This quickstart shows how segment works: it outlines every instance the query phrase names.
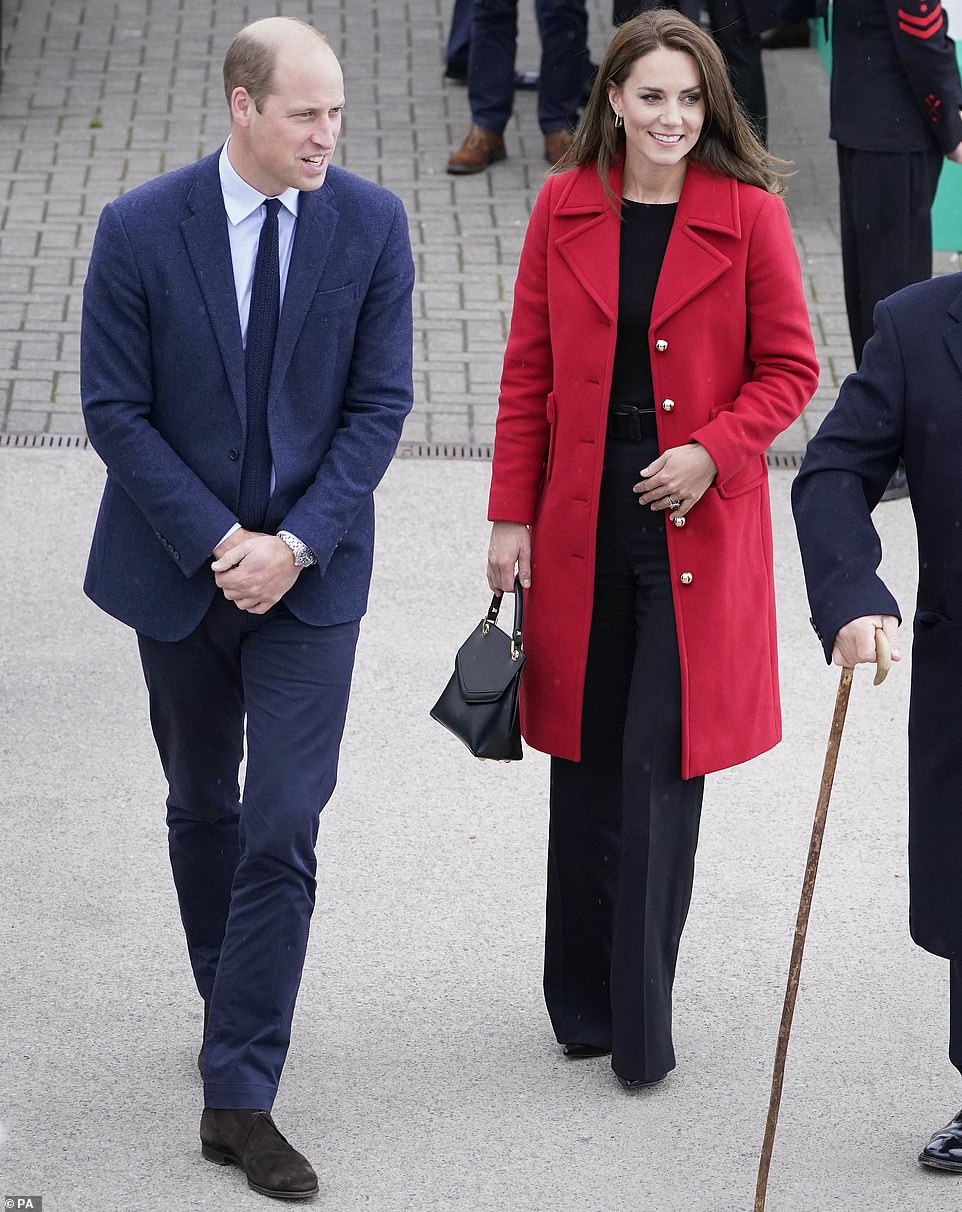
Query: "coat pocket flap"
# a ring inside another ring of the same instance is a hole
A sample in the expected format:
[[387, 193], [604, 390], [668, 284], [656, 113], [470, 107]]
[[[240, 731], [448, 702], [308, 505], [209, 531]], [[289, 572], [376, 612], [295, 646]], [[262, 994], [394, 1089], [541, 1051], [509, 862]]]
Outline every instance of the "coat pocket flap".
[[489, 625], [486, 634], [482, 622], [460, 648], [455, 658], [455, 669], [461, 694], [467, 702], [490, 702], [499, 699], [511, 683], [519, 674], [525, 659], [523, 651], [518, 650], [516, 657], [512, 658], [510, 637], [497, 626]]

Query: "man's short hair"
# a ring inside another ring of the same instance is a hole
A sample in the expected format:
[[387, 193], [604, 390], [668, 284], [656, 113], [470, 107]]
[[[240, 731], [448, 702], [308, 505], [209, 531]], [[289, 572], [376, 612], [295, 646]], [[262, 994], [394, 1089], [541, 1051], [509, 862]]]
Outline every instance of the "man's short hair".
[[[259, 35], [246, 26], [234, 37], [226, 53], [223, 68], [225, 94], [229, 105], [234, 89], [243, 87], [251, 98], [258, 112], [262, 112], [263, 105], [272, 88], [278, 45], [274, 39]], [[284, 18], [292, 23], [309, 30], [326, 44], [327, 38], [312, 25], [296, 18]]]

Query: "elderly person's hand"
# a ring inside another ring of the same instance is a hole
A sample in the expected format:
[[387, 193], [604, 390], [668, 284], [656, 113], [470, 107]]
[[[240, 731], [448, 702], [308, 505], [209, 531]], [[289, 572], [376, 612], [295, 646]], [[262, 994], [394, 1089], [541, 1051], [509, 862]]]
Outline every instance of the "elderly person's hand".
[[683, 446], [670, 448], [638, 473], [644, 478], [632, 488], [639, 498], [639, 504], [647, 505], [653, 510], [670, 509], [672, 518], [684, 516], [695, 505], [715, 479], [717, 468], [709, 452], [698, 443], [693, 442]]
[[856, 618], [840, 628], [835, 638], [832, 660], [835, 665], [851, 668], [860, 663], [874, 663], [876, 659], [875, 628], [882, 628], [890, 644], [892, 661], [900, 661], [897, 617], [889, 615], [875, 615]]
[[529, 588], [531, 583], [530, 553], [531, 549], [529, 529], [525, 524], [501, 521], [493, 522], [487, 560], [487, 582], [494, 593], [513, 592], [516, 567], [523, 588]]

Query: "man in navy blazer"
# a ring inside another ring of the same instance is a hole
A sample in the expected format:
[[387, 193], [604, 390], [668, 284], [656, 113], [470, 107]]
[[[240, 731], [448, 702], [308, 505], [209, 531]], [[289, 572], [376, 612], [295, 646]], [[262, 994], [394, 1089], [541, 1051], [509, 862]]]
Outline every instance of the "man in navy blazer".
[[[253, 1189], [282, 1198], [306, 1198], [318, 1189], [313, 1167], [280, 1135], [269, 1116], [287, 1050], [315, 895], [315, 844], [321, 810], [333, 791], [359, 625], [367, 603], [374, 538], [373, 491], [389, 465], [412, 401], [412, 258], [404, 209], [394, 194], [330, 165], [345, 104], [340, 66], [322, 34], [299, 21], [272, 17], [242, 29], [228, 51], [223, 70], [231, 120], [229, 141], [221, 151], [133, 190], [104, 208], [85, 286], [82, 340], [82, 396], [89, 439], [106, 464], [107, 476], [84, 589], [100, 607], [136, 630], [149, 697], [151, 723], [169, 787], [167, 806], [170, 857], [196, 985], [204, 1003], [202, 1146], [208, 1160], [242, 1166]], [[237, 783], [246, 734], [247, 766], [243, 799]]]
[[[898, 660], [899, 605], [877, 573], [883, 551], [871, 517], [901, 456], [918, 531], [919, 583], [914, 629], [909, 731], [909, 819], [910, 933], [919, 947], [949, 960], [950, 1062], [962, 1073], [962, 764], [959, 759], [962, 732], [953, 711], [962, 683], [962, 298], [962, 275], [955, 274], [907, 287], [878, 304], [874, 316], [875, 333], [866, 344], [860, 370], [845, 381], [837, 401], [811, 441], [793, 489], [793, 504], [814, 626], [828, 660], [847, 667], [875, 659], [875, 628], [884, 627]], [[918, 1161], [936, 1169], [962, 1171], [962, 1110], [922, 1150]]]

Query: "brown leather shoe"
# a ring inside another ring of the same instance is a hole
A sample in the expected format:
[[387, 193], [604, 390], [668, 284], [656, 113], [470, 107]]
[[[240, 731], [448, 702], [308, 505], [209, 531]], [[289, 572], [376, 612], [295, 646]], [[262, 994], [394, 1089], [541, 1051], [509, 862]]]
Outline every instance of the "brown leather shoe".
[[467, 175], [481, 172], [491, 164], [506, 158], [506, 152], [502, 135], [473, 124], [460, 148], [449, 157], [447, 164], [447, 173], [454, 175]]
[[317, 1176], [307, 1159], [293, 1148], [278, 1130], [269, 1113], [262, 1110], [205, 1108], [202, 1115], [200, 1133], [203, 1157], [219, 1165], [235, 1165], [244, 1170], [250, 1187], [259, 1193], [275, 1198], [293, 1200], [309, 1198], [318, 1192]]
[[544, 134], [545, 158], [548, 163], [553, 166], [559, 161], [572, 145], [573, 139], [571, 132], [566, 129]]

